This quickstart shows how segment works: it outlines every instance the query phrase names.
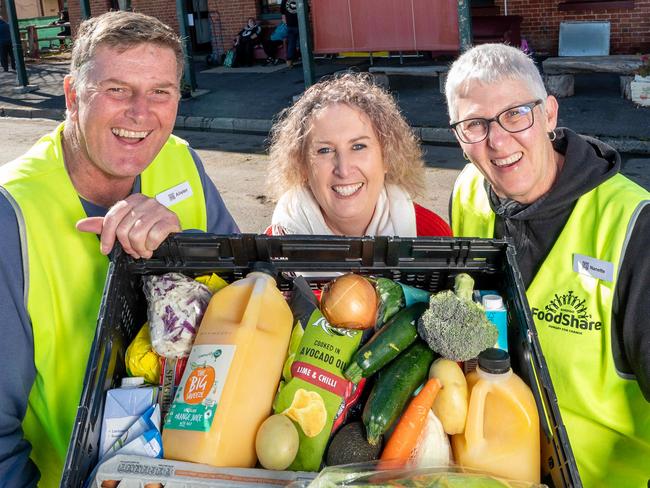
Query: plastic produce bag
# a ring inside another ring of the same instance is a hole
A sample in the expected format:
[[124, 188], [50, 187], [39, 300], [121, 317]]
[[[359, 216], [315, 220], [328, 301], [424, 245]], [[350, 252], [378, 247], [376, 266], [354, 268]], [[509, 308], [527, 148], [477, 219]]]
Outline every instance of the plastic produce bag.
[[125, 359], [127, 374], [132, 377], [143, 377], [147, 383], [157, 385], [160, 380], [160, 371], [161, 371], [159, 355], [154, 351], [151, 343], [150, 332], [148, 323], [145, 323], [127, 349]]
[[360, 487], [374, 487], [401, 486], [429, 488], [539, 488], [546, 487], [546, 485], [523, 481], [507, 480], [478, 472], [467, 468], [455, 467], [429, 467], [414, 469], [378, 469], [377, 462], [328, 467], [323, 469], [308, 488], [327, 488], [351, 486]]
[[143, 278], [143, 288], [148, 304], [147, 314], [150, 328], [151, 342], [155, 351], [162, 356], [170, 358], [175, 358], [188, 356], [202, 318], [212, 295], [208, 287], [180, 273], [168, 273], [160, 276], [147, 276]]

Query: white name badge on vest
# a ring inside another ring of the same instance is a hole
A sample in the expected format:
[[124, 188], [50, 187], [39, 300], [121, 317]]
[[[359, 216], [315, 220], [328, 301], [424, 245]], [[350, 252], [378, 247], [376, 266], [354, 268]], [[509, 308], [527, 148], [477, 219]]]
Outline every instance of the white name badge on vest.
[[192, 189], [189, 183], [186, 181], [171, 188], [161, 192], [155, 197], [157, 201], [166, 207], [169, 207], [189, 198], [193, 195]]
[[614, 270], [613, 263], [601, 260], [591, 257], [579, 254], [574, 254], [573, 261], [573, 270], [582, 275], [588, 276], [608, 282], [613, 282], [614, 274]]

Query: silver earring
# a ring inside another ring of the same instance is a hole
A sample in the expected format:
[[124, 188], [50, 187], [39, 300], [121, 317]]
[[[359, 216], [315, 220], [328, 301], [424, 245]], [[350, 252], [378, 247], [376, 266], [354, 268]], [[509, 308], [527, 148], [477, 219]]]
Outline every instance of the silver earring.
[[557, 134], [553, 131], [549, 131], [548, 134], [549, 138], [551, 142], [555, 141], [557, 137]]
[[469, 161], [469, 159], [466, 153], [464, 151], [462, 152], [463, 158], [467, 161]]

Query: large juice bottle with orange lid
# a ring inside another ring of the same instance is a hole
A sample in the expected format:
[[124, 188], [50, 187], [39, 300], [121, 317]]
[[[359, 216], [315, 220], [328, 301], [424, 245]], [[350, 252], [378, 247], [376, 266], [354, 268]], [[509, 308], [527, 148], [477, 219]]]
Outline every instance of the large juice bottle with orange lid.
[[490, 348], [479, 355], [478, 368], [467, 376], [469, 399], [468, 413], [464, 433], [452, 436], [452, 447], [455, 460], [461, 466], [477, 469], [502, 478], [540, 483], [540, 449], [539, 418], [533, 394], [527, 385], [510, 368], [510, 359], [508, 353], [500, 349]]
[[291, 310], [271, 275], [265, 272], [254, 272], [218, 291], [212, 298], [203, 318], [174, 401], [166, 418], [163, 433], [164, 458], [208, 464], [215, 466], [252, 467], [256, 464], [255, 438], [258, 428], [270, 413], [287, 351], [293, 320]]

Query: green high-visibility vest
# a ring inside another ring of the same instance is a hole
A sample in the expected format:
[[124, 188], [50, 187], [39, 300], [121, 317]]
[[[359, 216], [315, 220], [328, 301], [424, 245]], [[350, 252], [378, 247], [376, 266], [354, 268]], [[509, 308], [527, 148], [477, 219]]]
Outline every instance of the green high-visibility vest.
[[[108, 258], [100, 253], [97, 235], [76, 231], [75, 223], [86, 216], [82, 204], [65, 168], [61, 143], [62, 123], [54, 132], [41, 138], [26, 154], [0, 169], [0, 189], [14, 206], [19, 224], [25, 284], [25, 299], [33, 330], [36, 377], [30, 393], [27, 411], [23, 424], [24, 436], [32, 445], [31, 457], [41, 472], [40, 487], [58, 486], [81, 394], [88, 356], [95, 332], [97, 317], [108, 266]], [[149, 167], [141, 174], [141, 192], [151, 197], [161, 196], [178, 216], [183, 229], [207, 229], [205, 199], [200, 177], [186, 142], [172, 135]]]
[[[564, 228], [527, 290], [527, 295], [537, 331], [581, 478], [585, 487], [646, 487], [650, 474], [650, 404], [645, 400], [637, 382], [632, 378], [624, 378], [616, 372], [612, 350], [612, 303], [620, 267], [628, 240], [640, 211], [650, 203], [650, 193], [620, 174], [611, 178], [579, 199]], [[490, 207], [483, 176], [471, 165], [467, 165], [457, 179], [452, 197], [452, 227], [455, 236], [493, 237], [495, 216]]]

